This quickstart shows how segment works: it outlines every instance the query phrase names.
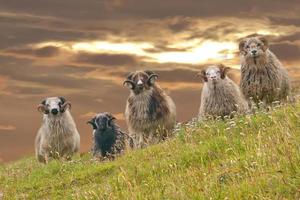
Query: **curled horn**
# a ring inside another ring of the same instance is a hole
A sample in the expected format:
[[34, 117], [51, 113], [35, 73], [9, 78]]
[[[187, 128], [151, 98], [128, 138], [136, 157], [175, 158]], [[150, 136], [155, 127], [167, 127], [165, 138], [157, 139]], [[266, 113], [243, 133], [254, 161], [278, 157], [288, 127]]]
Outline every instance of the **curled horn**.
[[44, 100], [37, 106], [37, 109], [40, 113], [41, 112], [45, 114], [49, 114], [49, 111], [46, 106], [46, 100]]
[[106, 117], [107, 116], [109, 120], [108, 121], [108, 125], [111, 126], [112, 125], [112, 121], [116, 119], [111, 113], [106, 113]]
[[67, 101], [66, 101], [62, 104], [61, 109], [61, 111], [62, 113], [66, 111], [67, 108], [71, 109], [72, 105], [71, 107], [71, 102]]
[[127, 77], [127, 78], [123, 83], [123, 85], [131, 89], [134, 89], [135, 84], [132, 80], [134, 73], [130, 73]]
[[106, 113], [106, 114], [110, 120], [115, 120], [116, 118], [110, 113]]
[[201, 78], [204, 82], [208, 82], [208, 80], [206, 74], [206, 69], [202, 69], [198, 74], [197, 72], [197, 76]]
[[231, 68], [226, 66], [222, 64], [219, 64], [218, 66], [220, 70], [221, 74], [221, 78], [224, 79], [227, 73]]
[[148, 76], [148, 84], [153, 85], [158, 78], [158, 75], [153, 72], [154, 71], [146, 70], [145, 72]]
[[87, 124], [91, 124], [93, 128], [93, 129], [97, 129], [97, 126], [95, 122], [95, 117], [93, 118], [89, 121], [88, 120]]

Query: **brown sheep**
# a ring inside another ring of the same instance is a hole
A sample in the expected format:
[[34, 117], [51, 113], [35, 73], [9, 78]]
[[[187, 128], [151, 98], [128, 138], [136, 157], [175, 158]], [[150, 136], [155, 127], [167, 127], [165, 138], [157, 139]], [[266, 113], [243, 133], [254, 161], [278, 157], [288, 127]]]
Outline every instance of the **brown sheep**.
[[268, 45], [268, 41], [263, 37], [249, 37], [240, 41], [239, 46], [241, 57], [241, 79], [240, 86], [243, 93], [249, 103], [254, 102], [258, 107], [260, 102], [262, 102], [264, 106], [269, 106], [275, 101], [281, 101], [285, 102], [290, 94], [291, 87], [289, 77], [286, 69], [282, 65], [275, 55], [269, 50]]
[[221, 64], [219, 65], [210, 66], [206, 69], [203, 69], [198, 75], [203, 79], [204, 83], [202, 90], [201, 99], [201, 103], [199, 111], [199, 119], [223, 117], [228, 116], [232, 116], [235, 111], [239, 114], [245, 114], [248, 110], [248, 105], [241, 92], [237, 84], [236, 84], [227, 76], [227, 72], [230, 68]]
[[155, 144], [167, 138], [171, 133], [175, 125], [176, 121], [176, 108], [174, 103], [170, 97], [160, 88], [156, 82], [158, 76], [154, 72], [146, 70], [147, 71], [138, 71], [130, 74], [124, 82], [124, 85], [131, 89], [130, 94], [127, 103], [125, 112], [125, 116], [128, 127], [129, 133], [133, 138], [136, 148], [142, 148], [151, 144]]

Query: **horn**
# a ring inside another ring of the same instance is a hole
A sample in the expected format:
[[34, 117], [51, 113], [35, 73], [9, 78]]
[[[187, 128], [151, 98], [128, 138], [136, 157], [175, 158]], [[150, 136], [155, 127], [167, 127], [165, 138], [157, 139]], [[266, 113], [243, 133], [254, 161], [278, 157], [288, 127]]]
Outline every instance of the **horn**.
[[227, 73], [231, 68], [226, 66], [223, 64], [219, 64], [218, 66], [221, 72], [221, 78], [224, 79]]
[[196, 76], [200, 77], [204, 82], [208, 82], [208, 80], [206, 76], [206, 69], [202, 69], [199, 73], [198, 72]]
[[97, 126], [95, 122], [95, 117], [93, 118], [89, 121], [88, 120], [87, 124], [91, 124], [93, 128], [93, 129], [97, 129]]
[[37, 109], [40, 113], [41, 112], [45, 114], [49, 114], [49, 111], [44, 104], [43, 105], [42, 103], [38, 105]]
[[134, 82], [128, 79], [124, 81], [123, 84], [125, 86], [131, 89], [134, 89], [135, 84], [134, 83]]
[[71, 102], [67, 101], [63, 104], [62, 103], [61, 110], [62, 113], [66, 111], [67, 108], [71, 109], [72, 105], [71, 107]]
[[158, 75], [154, 73], [150, 75], [148, 79], [148, 83], [151, 85], [153, 85], [158, 78]]

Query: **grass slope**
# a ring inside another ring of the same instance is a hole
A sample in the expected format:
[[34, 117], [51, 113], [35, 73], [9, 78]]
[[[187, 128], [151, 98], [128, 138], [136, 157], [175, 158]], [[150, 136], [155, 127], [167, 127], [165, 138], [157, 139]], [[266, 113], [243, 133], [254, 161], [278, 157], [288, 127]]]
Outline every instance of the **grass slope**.
[[191, 123], [181, 128], [175, 138], [158, 145], [153, 146], [143, 150], [132, 151], [112, 162], [100, 163], [91, 160], [89, 154], [70, 162], [53, 161], [47, 165], [39, 164], [33, 157], [0, 167], [0, 190], [4, 195], [4, 199], [300, 199], [300, 102], [295, 106], [287, 106], [276, 109], [269, 113], [261, 113], [251, 116], [222, 121], [201, 123]]

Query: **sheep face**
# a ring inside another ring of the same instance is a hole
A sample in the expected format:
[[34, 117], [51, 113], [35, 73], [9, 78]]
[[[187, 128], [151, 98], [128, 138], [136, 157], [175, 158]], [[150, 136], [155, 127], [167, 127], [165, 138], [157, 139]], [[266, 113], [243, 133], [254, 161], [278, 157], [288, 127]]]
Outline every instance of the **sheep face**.
[[240, 52], [244, 57], [249, 58], [257, 58], [265, 54], [265, 53], [268, 48], [268, 43], [266, 39], [262, 37], [251, 37], [243, 40], [239, 43], [239, 48]]
[[219, 65], [214, 66], [210, 66], [206, 69], [203, 69], [198, 75], [201, 77], [204, 82], [215, 84], [220, 80], [225, 78], [227, 73], [227, 72], [230, 68], [225, 66], [221, 64]]
[[64, 113], [69, 107], [70, 110], [71, 106], [71, 103], [67, 101], [66, 100], [65, 98], [61, 97], [51, 97], [42, 101], [38, 106], [38, 111], [39, 111], [47, 115], [56, 116], [58, 116]]
[[139, 94], [143, 92], [144, 91], [151, 89], [158, 77], [154, 72], [147, 70], [145, 71], [139, 71], [129, 74], [123, 84], [133, 91], [135, 94]]
[[101, 113], [95, 116], [92, 120], [91, 120], [87, 122], [93, 126], [91, 127], [95, 130], [98, 130], [102, 132], [107, 130], [111, 130], [114, 126], [114, 121], [116, 118], [110, 113], [104, 112], [106, 113]]

